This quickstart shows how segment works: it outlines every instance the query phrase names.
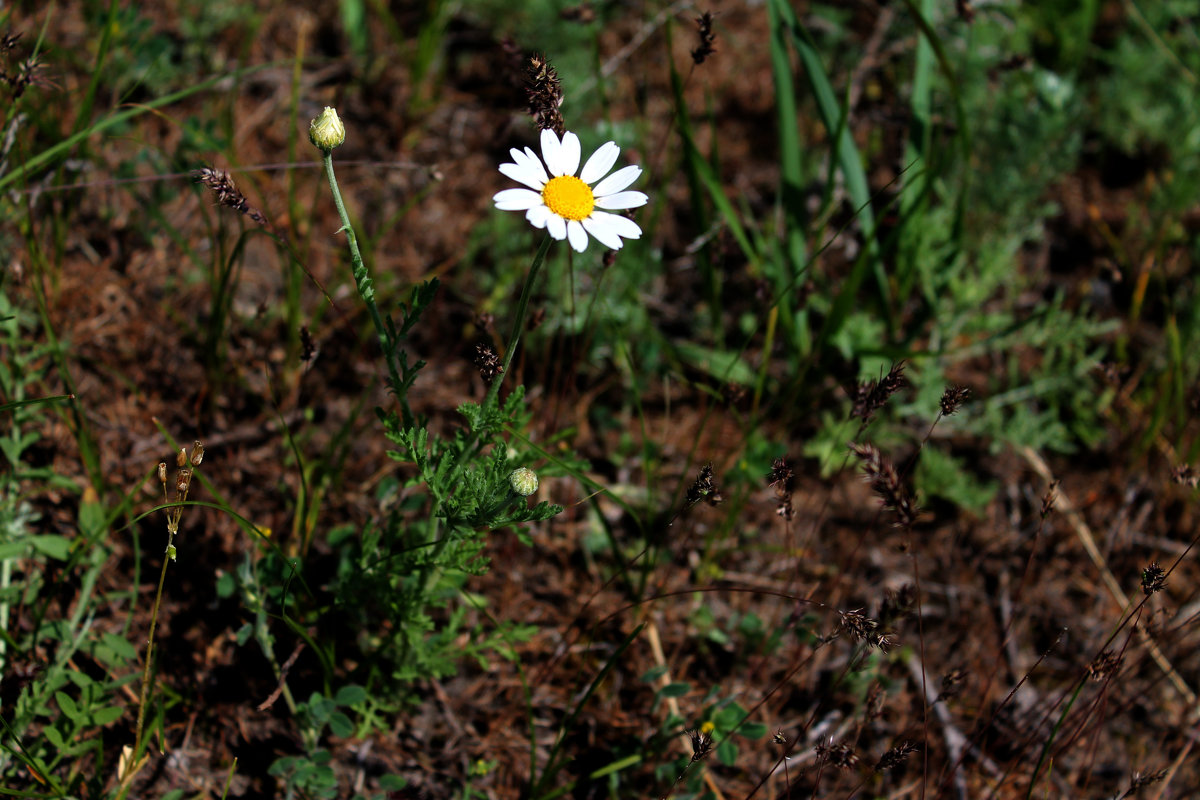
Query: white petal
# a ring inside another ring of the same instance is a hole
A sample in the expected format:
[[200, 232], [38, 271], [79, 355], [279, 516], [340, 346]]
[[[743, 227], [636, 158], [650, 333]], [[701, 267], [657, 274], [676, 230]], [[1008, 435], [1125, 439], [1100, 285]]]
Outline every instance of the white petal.
[[542, 154], [542, 158], [546, 165], [551, 175], [559, 176], [565, 173], [556, 171], [560, 160], [560, 152], [562, 148], [557, 135], [551, 129], [543, 129], [540, 137]]
[[621, 210], [635, 208], [645, 205], [648, 201], [648, 196], [642, 192], [634, 191], [625, 191], [596, 198], [595, 203], [598, 208]]
[[598, 148], [588, 160], [584, 166], [579, 178], [585, 183], [590, 185], [601, 178], [610, 170], [621, 150], [614, 142], [610, 141]]
[[602, 244], [614, 250], [620, 250], [623, 244], [618, 234], [605, 220], [599, 219], [595, 213], [582, 221], [583, 228]]
[[526, 214], [526, 218], [535, 228], [545, 228], [549, 217], [554, 215], [546, 205], [538, 205], [528, 210]]
[[584, 252], [587, 246], [588, 238], [584, 228], [578, 220], [569, 220], [566, 225], [566, 230], [571, 247], [578, 252]]
[[540, 189], [549, 180], [541, 161], [531, 149], [526, 147], [523, 153], [513, 148], [510, 152], [515, 162], [526, 176], [531, 176], [539, 180], [542, 186], [534, 187]]
[[641, 168], [635, 165], [631, 165], [623, 168], [610, 175], [594, 187], [593, 191], [596, 196], [603, 196], [622, 191], [632, 184], [641, 173]]
[[522, 164], [512, 164], [508, 163], [499, 165], [499, 171], [511, 179], [540, 192], [547, 180], [538, 175], [536, 170], [532, 169], [530, 163], [526, 162]]
[[551, 214], [546, 221], [547, 230], [552, 237], [557, 240], [563, 240], [567, 234], [565, 220], [556, 214]]
[[554, 175], [569, 175], [574, 176], [579, 167], [581, 155], [581, 147], [580, 142], [576, 134], [568, 131], [562, 135], [561, 147], [558, 154], [559, 162], [556, 166], [562, 171], [553, 171]]
[[494, 195], [493, 200], [497, 208], [501, 210], [519, 210], [524, 211], [542, 204], [542, 196], [537, 192], [526, 189], [506, 189]]
[[613, 233], [625, 239], [640, 239], [642, 232], [637, 224], [625, 217], [600, 211], [594, 211], [589, 217], [599, 224], [604, 226]]

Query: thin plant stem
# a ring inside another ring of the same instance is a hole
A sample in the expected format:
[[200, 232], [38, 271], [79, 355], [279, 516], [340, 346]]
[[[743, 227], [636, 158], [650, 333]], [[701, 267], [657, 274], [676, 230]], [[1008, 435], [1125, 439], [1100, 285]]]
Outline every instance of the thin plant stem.
[[169, 554], [173, 543], [173, 533], [169, 533], [168, 549], [164, 554], [163, 563], [153, 605], [144, 663], [134, 746], [126, 766], [127, 771], [122, 782], [118, 800], [124, 800], [136, 775], [140, 771], [146, 713], [152, 681], [152, 665], [155, 635], [167, 569], [171, 559]]
[[351, 253], [353, 273], [357, 289], [367, 308], [384, 353], [391, 388], [401, 407], [402, 420], [405, 427], [414, 426], [414, 420], [396, 364], [396, 347], [389, 327], [385, 325], [374, 298], [375, 291], [369, 272], [363, 261], [357, 242], [356, 235], [352, 226], [339, 189], [334, 170], [331, 151], [325, 150], [323, 154], [323, 163], [328, 181], [342, 226], [339, 232], [344, 231], [347, 235], [348, 245]]
[[506, 345], [506, 350], [502, 370], [490, 387], [485, 406], [493, 400], [498, 397], [499, 389], [504, 377], [508, 374], [516, 352], [521, 333], [524, 327], [528, 305], [537, 275], [553, 240], [548, 234], [542, 242], [534, 258], [524, 284], [519, 301], [511, 335]]

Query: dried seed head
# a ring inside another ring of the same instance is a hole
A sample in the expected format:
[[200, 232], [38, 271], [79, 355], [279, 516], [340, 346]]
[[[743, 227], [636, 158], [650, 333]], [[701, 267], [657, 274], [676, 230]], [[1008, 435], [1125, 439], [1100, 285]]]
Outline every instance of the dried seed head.
[[1054, 505], [1056, 498], [1056, 491], [1058, 484], [1058, 480], [1051, 482], [1047, 489], [1046, 493], [1043, 498], [1040, 515], [1043, 520], [1048, 516]]
[[186, 466], [187, 462], [187, 456], [186, 449], [181, 447], [176, 457], [176, 463], [177, 467], [182, 468]]
[[1088, 665], [1088, 673], [1091, 678], [1096, 681], [1101, 681], [1110, 676], [1114, 675], [1120, 668], [1123, 659], [1110, 649], [1105, 649]]
[[692, 763], [699, 761], [711, 754], [713, 741], [712, 732], [714, 728], [711, 722], [706, 722], [699, 731], [691, 729], [684, 732], [689, 738], [693, 752], [691, 759]]
[[496, 377], [504, 372], [502, 361], [490, 345], [480, 343], [475, 346], [474, 362], [478, 369], [483, 380], [490, 385]]
[[906, 760], [909, 755], [918, 749], [918, 745], [913, 742], [905, 740], [892, 747], [879, 760], [873, 769], [877, 772], [883, 772], [896, 768]]
[[192, 475], [191, 470], [182, 468], [177, 472], [176, 479], [176, 490], [179, 497], [182, 497], [186, 495], [190, 486], [190, 482]]
[[782, 729], [776, 731], [772, 738], [772, 742], [775, 744], [784, 745], [788, 743], [787, 736]]
[[300, 360], [306, 363], [312, 360], [316, 356], [317, 347], [314, 339], [307, 325], [302, 325], [300, 331], [300, 343], [301, 347]]
[[959, 695], [963, 690], [967, 674], [963, 668], [959, 667], [955, 668], [944, 674], [941, 679], [941, 689], [938, 699], [943, 701], [950, 700]]
[[860, 608], [844, 612], [838, 611], [840, 619], [838, 633], [850, 633], [857, 641], [866, 641], [878, 626], [877, 622], [864, 614]]
[[793, 516], [792, 495], [791, 496], [794, 479], [794, 474], [791, 466], [785, 458], [776, 458], [773, 463], [771, 472], [767, 475], [767, 482], [774, 490], [777, 502], [776, 514], [787, 520], [791, 520]]
[[161, 484], [165, 487], [167, 476], [167, 464], [164, 462], [160, 462], [157, 469], [158, 477]]
[[1165, 768], [1160, 770], [1145, 774], [1139, 772], [1134, 775], [1130, 783], [1129, 789], [1129, 793], [1133, 793], [1140, 789], [1161, 781], [1166, 777], [1169, 771]]
[[539, 484], [538, 477], [534, 471], [524, 466], [513, 471], [509, 477], [509, 483], [514, 493], [522, 497], [527, 497], [537, 491]]
[[959, 386], [949, 386], [945, 390], [939, 402], [940, 412], [942, 416], [949, 416], [955, 413], [968, 398], [970, 394], [969, 389]]
[[701, 16], [696, 18], [699, 46], [690, 52], [695, 65], [699, 65], [716, 52], [712, 45], [715, 40], [715, 35], [712, 30], [713, 16], [712, 12], [704, 12]]
[[902, 487], [897, 473], [891, 462], [884, 458], [877, 448], [870, 443], [860, 444], [851, 442], [848, 447], [862, 460], [865, 480], [869, 482], [877, 495], [882, 499], [884, 508], [894, 511], [896, 515], [895, 526], [909, 528], [915, 522], [917, 510], [912, 498]]
[[197, 467], [201, 465], [205, 454], [205, 450], [203, 444], [198, 440], [194, 442], [190, 460], [193, 467]]
[[345, 141], [345, 128], [335, 109], [331, 107], [325, 107], [321, 113], [311, 121], [309, 133], [311, 143], [325, 153], [329, 153]]
[[240, 192], [227, 172], [207, 167], [192, 171], [191, 176], [194, 180], [203, 184], [213, 191], [219, 204], [235, 210], [247, 216], [260, 225], [265, 226], [269, 225], [265, 216], [257, 209], [249, 204], [244, 195]]
[[864, 426], [870, 422], [876, 412], [884, 406], [892, 395], [909, 383], [904, 375], [905, 363], [901, 361], [893, 364], [888, 373], [878, 381], [869, 381], [859, 384], [853, 393], [854, 405], [851, 413], [852, 417], [861, 419]]
[[560, 110], [563, 100], [563, 93], [557, 72], [544, 55], [536, 54], [530, 57], [526, 72], [526, 90], [529, 106], [529, 111], [538, 130], [553, 130], [560, 138], [566, 129]]
[[1172, 481], [1177, 484], [1186, 485], [1194, 489], [1200, 482], [1200, 478], [1189, 464], [1178, 464], [1172, 470]]
[[1141, 580], [1142, 590], [1146, 596], [1159, 592], [1165, 588], [1165, 570], [1157, 563], [1151, 563], [1142, 571]]
[[694, 505], [704, 499], [709, 505], [716, 506], [724, 499], [714, 480], [712, 464], [710, 463], [703, 467], [699, 475], [687, 492], [687, 501], [689, 505]]
[[830, 764], [841, 769], [850, 769], [858, 762], [859, 758], [850, 745], [845, 742], [834, 743], [832, 738], [825, 742], [817, 744], [814, 750], [820, 762]]
[[778, 491], [781, 489], [786, 492], [790, 492], [794, 478], [794, 474], [790, 464], [785, 458], [778, 458], [773, 461], [771, 472], [767, 476], [768, 486], [774, 487]]

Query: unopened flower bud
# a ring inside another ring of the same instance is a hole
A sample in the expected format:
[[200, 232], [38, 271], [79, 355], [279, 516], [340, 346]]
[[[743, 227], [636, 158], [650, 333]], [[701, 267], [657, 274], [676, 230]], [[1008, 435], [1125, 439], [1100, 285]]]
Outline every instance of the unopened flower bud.
[[310, 124], [310, 140], [314, 146], [327, 153], [344, 142], [345, 138], [345, 129], [335, 109], [331, 107], [325, 107], [322, 113], [312, 120]]
[[513, 471], [509, 477], [509, 482], [512, 489], [519, 496], [526, 497], [537, 491], [539, 483], [538, 477], [534, 471], [528, 468], [522, 467]]

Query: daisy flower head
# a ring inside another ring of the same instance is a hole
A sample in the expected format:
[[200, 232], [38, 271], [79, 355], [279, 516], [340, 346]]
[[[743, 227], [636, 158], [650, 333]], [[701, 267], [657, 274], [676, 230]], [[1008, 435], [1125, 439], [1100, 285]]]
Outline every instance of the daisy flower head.
[[497, 209], [525, 211], [527, 220], [536, 228], [545, 228], [555, 240], [567, 239], [574, 250], [582, 252], [586, 249], [589, 235], [606, 247], [616, 250], [623, 246], [623, 239], [639, 239], [642, 232], [637, 224], [625, 217], [607, 211], [637, 208], [649, 202], [646, 193], [626, 190], [642, 174], [639, 166], [626, 166], [608, 175], [621, 149], [611, 141], [599, 147], [579, 170], [581, 148], [578, 136], [568, 131], [559, 138], [552, 129], [541, 131], [541, 159], [527, 146], [523, 152], [514, 148], [509, 151], [514, 162], [500, 165], [499, 172], [529, 188], [506, 189], [493, 196]]

